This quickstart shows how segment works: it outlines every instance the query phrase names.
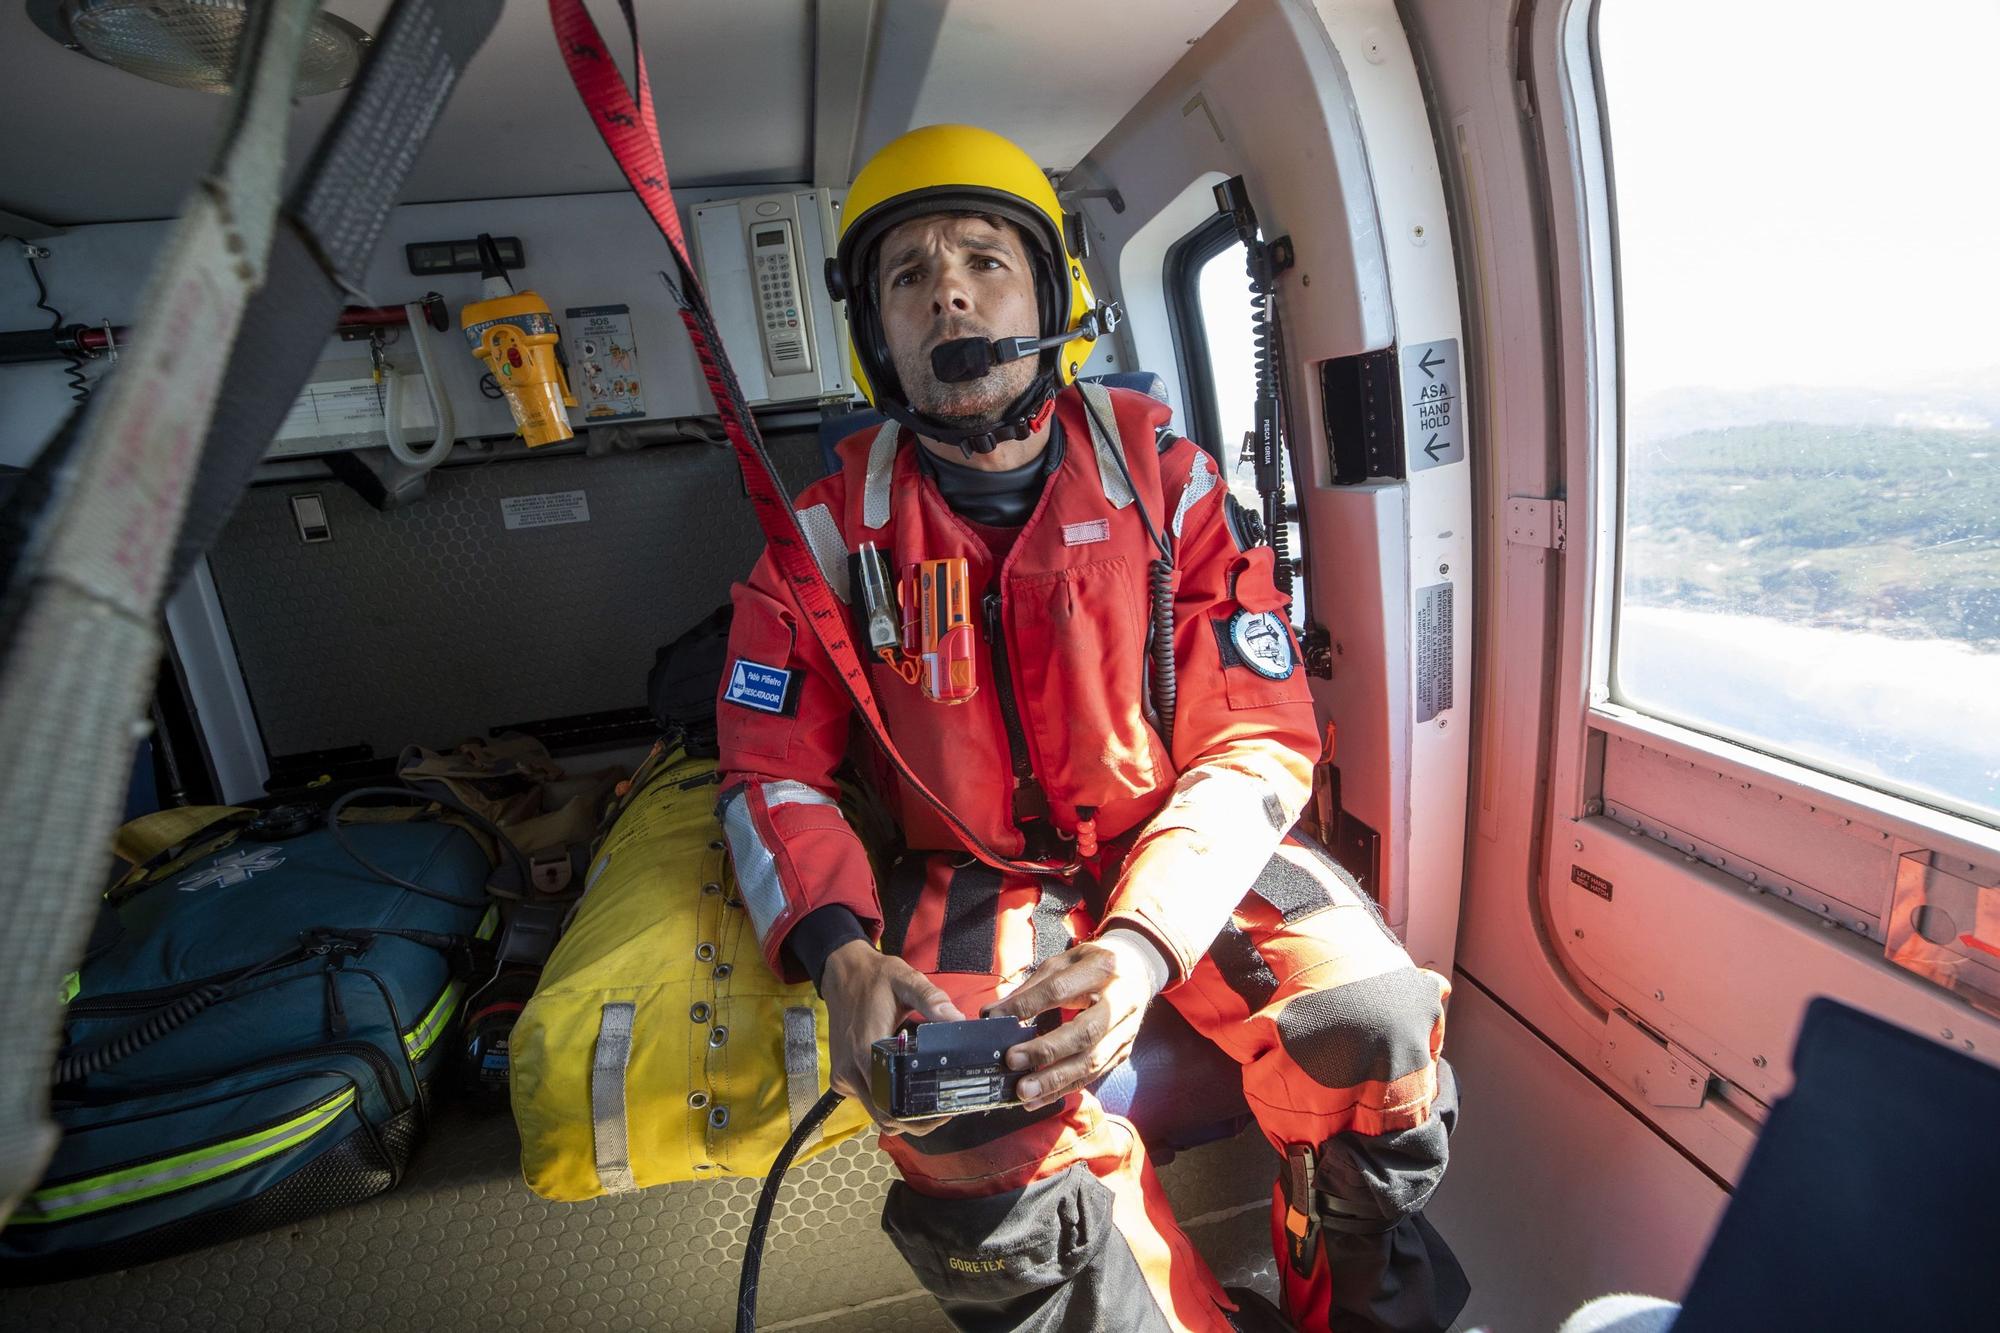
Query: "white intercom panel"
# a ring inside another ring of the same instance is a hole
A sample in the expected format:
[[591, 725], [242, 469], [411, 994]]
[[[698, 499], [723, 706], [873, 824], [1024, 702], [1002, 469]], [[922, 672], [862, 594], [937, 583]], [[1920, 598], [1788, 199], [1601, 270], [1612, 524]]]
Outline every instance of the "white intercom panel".
[[823, 279], [824, 260], [837, 233], [838, 193], [824, 188], [721, 200], [695, 206], [693, 229], [702, 276], [724, 343], [751, 405], [852, 396], [843, 312], [827, 296]]

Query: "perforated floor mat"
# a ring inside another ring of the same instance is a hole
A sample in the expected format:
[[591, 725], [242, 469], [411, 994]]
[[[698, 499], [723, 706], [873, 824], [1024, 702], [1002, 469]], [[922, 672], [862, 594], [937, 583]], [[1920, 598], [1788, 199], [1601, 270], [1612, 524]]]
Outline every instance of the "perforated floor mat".
[[[755, 1206], [758, 1182], [743, 1180], [669, 1187], [576, 1205], [548, 1204], [527, 1191], [516, 1170], [518, 1147], [511, 1119], [447, 1108], [399, 1188], [353, 1208], [174, 1259], [90, 1279], [0, 1293], [0, 1328], [50, 1333], [252, 1333], [400, 1333], [404, 1330], [534, 1329], [541, 1333], [630, 1333], [731, 1328], [743, 1239]], [[880, 1206], [894, 1171], [869, 1135], [792, 1170], [777, 1208], [761, 1274], [760, 1330], [945, 1330], [948, 1326], [879, 1229]], [[1275, 1295], [1275, 1271], [1268, 1243], [1268, 1198], [1276, 1162], [1255, 1132], [1180, 1155], [1160, 1173], [1178, 1214], [1225, 1284], [1248, 1283]]]

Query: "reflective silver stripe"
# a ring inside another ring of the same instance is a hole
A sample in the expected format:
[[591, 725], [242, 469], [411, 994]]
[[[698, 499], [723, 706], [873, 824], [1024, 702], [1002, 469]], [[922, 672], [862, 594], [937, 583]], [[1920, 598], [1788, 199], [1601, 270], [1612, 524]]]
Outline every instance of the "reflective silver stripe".
[[871, 529], [880, 529], [886, 525], [890, 516], [890, 488], [898, 429], [896, 423], [892, 421], [884, 424], [871, 442], [865, 478], [863, 517], [864, 524]]
[[808, 544], [826, 580], [843, 604], [850, 600], [848, 552], [845, 541], [829, 506], [824, 503], [798, 512], [798, 518]]
[[784, 804], [804, 804], [830, 806], [837, 806], [837, 802], [816, 789], [796, 780], [778, 780], [764, 783], [762, 787], [768, 808], [773, 809]]
[[629, 1002], [603, 1004], [593, 1060], [590, 1089], [594, 1158], [600, 1185], [608, 1193], [632, 1192], [636, 1187], [629, 1160], [626, 1108], [626, 1076], [631, 1048], [635, 1005]]
[[[795, 1130], [811, 1111], [821, 1093], [815, 1011], [810, 1007], [787, 1007], [783, 1014], [784, 1058], [790, 1125]], [[821, 1130], [816, 1127], [801, 1146], [801, 1151], [821, 1141]]]
[[1217, 486], [1217, 478], [1205, 456], [1198, 454], [1186, 486], [1182, 493], [1172, 521], [1172, 533], [1177, 538], [1182, 535], [1185, 516], [1194, 505]]
[[737, 885], [759, 942], [766, 938], [773, 923], [783, 911], [785, 901], [772, 853], [757, 833], [751, 818], [745, 788], [726, 797], [722, 809], [722, 820], [729, 844]]
[[1103, 431], [1116, 428], [1116, 417], [1109, 390], [1102, 385], [1078, 381], [1077, 386], [1087, 404], [1086, 412], [1105, 499], [1119, 510], [1133, 503], [1135, 496], [1120, 465], [1120, 457], [1112, 452], [1119, 447], [1118, 442], [1107, 437]]

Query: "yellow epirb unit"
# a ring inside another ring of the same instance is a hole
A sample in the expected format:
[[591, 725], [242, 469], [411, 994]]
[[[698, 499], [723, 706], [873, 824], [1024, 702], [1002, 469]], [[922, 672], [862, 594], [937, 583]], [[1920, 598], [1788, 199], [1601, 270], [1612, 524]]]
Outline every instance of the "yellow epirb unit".
[[573, 438], [565, 408], [577, 406], [556, 353], [560, 330], [548, 305], [534, 291], [514, 292], [488, 236], [480, 236], [482, 256], [486, 256], [485, 299], [466, 305], [461, 312], [461, 327], [475, 356], [487, 367], [504, 396], [523, 441], [531, 448]]

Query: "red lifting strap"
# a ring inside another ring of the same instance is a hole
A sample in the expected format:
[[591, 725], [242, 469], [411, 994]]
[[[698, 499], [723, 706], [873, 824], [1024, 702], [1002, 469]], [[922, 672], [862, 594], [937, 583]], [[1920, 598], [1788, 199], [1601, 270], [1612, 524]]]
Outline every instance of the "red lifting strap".
[[670, 245], [681, 277], [674, 287], [680, 310], [739, 465], [770, 554], [874, 740], [908, 786], [935, 811], [972, 855], [995, 869], [1031, 875], [1073, 874], [1078, 865], [1007, 858], [991, 848], [917, 776], [889, 738], [864, 667], [850, 640], [848, 618], [807, 545], [790, 500], [778, 478], [724, 348], [690, 258], [670, 188], [631, 0], [619, 2], [632, 41], [638, 94], [636, 105], [582, 0], [549, 0], [551, 16], [564, 60], [586, 108], [630, 185]]

